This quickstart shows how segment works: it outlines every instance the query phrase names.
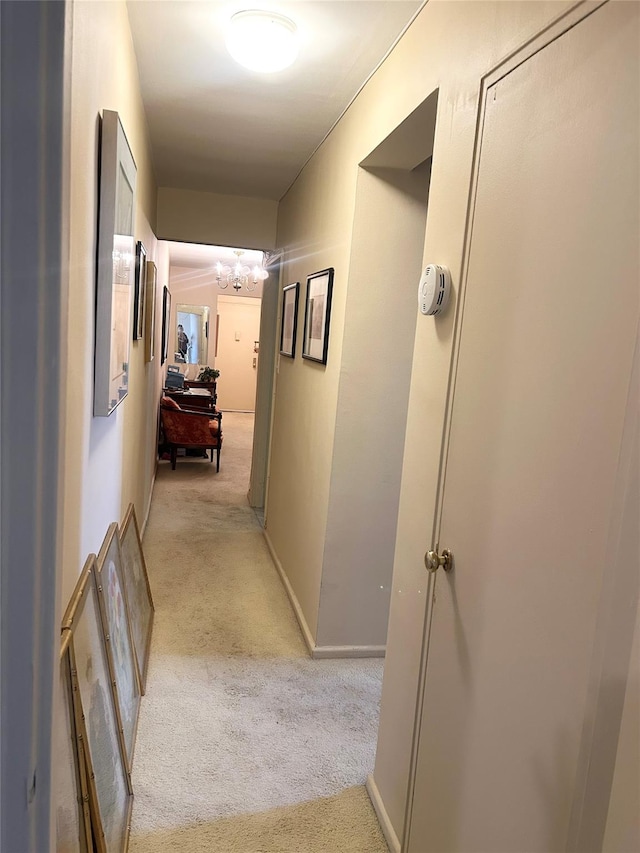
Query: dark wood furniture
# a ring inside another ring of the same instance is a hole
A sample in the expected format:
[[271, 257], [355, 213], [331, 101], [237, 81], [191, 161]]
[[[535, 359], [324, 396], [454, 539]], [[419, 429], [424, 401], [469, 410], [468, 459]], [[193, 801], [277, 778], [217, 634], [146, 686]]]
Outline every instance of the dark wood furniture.
[[213, 398], [214, 406], [217, 401], [217, 384], [216, 380], [208, 382], [193, 380], [185, 380], [185, 387], [191, 389], [201, 389], [208, 390]]
[[200, 388], [192, 389], [188, 389], [183, 391], [174, 389], [164, 389], [164, 394], [177, 402], [180, 407], [184, 409], [205, 410], [214, 413], [216, 399], [208, 389]]
[[199, 411], [182, 409], [178, 403], [171, 397], [165, 396], [161, 401], [160, 410], [162, 433], [162, 446], [170, 453], [171, 467], [175, 471], [178, 448], [203, 451], [205, 456], [207, 451], [211, 451], [211, 463], [215, 449], [217, 458], [216, 471], [220, 470], [220, 455], [223, 438], [221, 421], [223, 413], [204, 410]]

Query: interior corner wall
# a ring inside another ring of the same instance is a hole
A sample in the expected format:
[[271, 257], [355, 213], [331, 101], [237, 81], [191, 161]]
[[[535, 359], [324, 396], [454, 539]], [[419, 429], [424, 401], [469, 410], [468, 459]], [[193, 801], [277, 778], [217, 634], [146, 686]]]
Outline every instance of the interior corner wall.
[[[277, 376], [268, 495], [267, 530], [273, 549], [316, 638], [328, 513], [341, 366], [347, 282], [358, 165], [433, 92], [439, 92], [425, 243], [424, 261], [442, 263], [450, 268], [454, 285], [453, 305], [441, 319], [418, 317], [414, 342], [396, 541], [378, 747], [373, 777], [389, 822], [388, 837], [402, 838], [413, 737], [425, 613], [424, 554], [430, 544], [452, 344], [455, 293], [460, 280], [482, 75], [577, 3], [572, 0], [511, 3], [495, 2], [427, 3], [378, 71], [374, 74], [279, 204], [278, 243], [285, 251], [284, 283], [301, 281], [303, 290], [297, 328], [301, 329], [304, 307], [304, 284], [307, 274], [333, 265], [336, 270], [328, 363], [325, 368], [299, 359], [300, 343], [296, 360], [281, 359]], [[394, 296], [389, 295], [388, 311], [395, 311]]]
[[[317, 641], [319, 647], [364, 647], [372, 650], [385, 648], [386, 640], [413, 345], [416, 322], [416, 286], [420, 276], [424, 243], [430, 163], [430, 159], [414, 170], [393, 169], [359, 170], [347, 297], [327, 525], [323, 563]], [[432, 138], [423, 139], [424, 157], [431, 153]]]
[[[149, 259], [157, 262], [159, 283], [165, 274], [156, 253], [155, 227], [157, 194], [135, 57], [125, 1], [77, 2], [71, 4], [71, 42], [70, 236], [68, 335], [66, 351], [67, 387], [65, 406], [63, 538], [63, 608], [71, 595], [87, 554], [98, 550], [110, 522], [120, 521], [128, 503], [133, 500], [140, 525], [145, 521], [155, 469], [157, 400], [160, 388], [159, 357], [146, 364], [143, 340], [131, 342], [129, 394], [108, 418], [93, 417], [93, 388], [97, 213], [98, 209], [99, 117], [105, 108], [118, 112], [137, 167], [135, 226], [135, 239], [144, 242]], [[156, 353], [159, 353], [159, 323], [156, 323]]]
[[[279, 208], [277, 245], [285, 247], [281, 276], [282, 287], [299, 281], [300, 288], [295, 359], [277, 356], [276, 377], [265, 525], [272, 552], [286, 576], [298, 606], [299, 617], [304, 620], [308, 641], [316, 642], [323, 555], [328, 509], [341, 356], [353, 210], [348, 200], [355, 192], [357, 169], [347, 157], [337, 159], [323, 146], [286, 195], [287, 203]], [[327, 365], [321, 365], [301, 358], [304, 319], [306, 276], [329, 267], [334, 267], [334, 277]]]
[[157, 234], [159, 239], [261, 250], [275, 249], [278, 202], [270, 199], [242, 197], [163, 187], [158, 190], [157, 213]]

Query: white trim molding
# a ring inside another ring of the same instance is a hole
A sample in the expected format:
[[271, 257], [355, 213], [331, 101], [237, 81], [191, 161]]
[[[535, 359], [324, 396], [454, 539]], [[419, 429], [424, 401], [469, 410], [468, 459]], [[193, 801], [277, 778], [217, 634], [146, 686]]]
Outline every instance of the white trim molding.
[[316, 645], [311, 655], [315, 659], [346, 658], [381, 658], [385, 657], [386, 651], [386, 646], [362, 646], [348, 645], [320, 646]]
[[156, 480], [158, 466], [156, 461], [150, 487], [148, 500], [145, 515], [140, 530], [140, 538], [143, 539], [146, 529], [151, 511], [153, 496]]
[[365, 786], [378, 820], [379, 824], [391, 853], [401, 853], [401, 845], [398, 837], [394, 830], [383, 802], [378, 788], [374, 779], [373, 774], [368, 774], [366, 781]]
[[263, 530], [264, 537], [276, 569], [279, 575], [292, 607], [300, 628], [304, 641], [312, 658], [315, 647], [315, 641], [306, 620], [300, 604], [280, 561], [267, 531]]

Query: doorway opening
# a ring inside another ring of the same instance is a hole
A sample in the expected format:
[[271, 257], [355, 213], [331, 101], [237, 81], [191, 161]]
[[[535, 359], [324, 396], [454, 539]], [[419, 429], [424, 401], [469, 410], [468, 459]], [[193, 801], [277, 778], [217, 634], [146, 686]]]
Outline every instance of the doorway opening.
[[251, 413], [254, 417], [254, 435], [248, 496], [251, 507], [259, 511], [264, 507], [267, 462], [270, 429], [279, 268], [260, 250], [171, 241], [163, 241], [168, 249], [170, 290], [172, 295], [171, 315], [169, 319], [169, 364], [176, 364], [187, 380], [195, 380], [205, 365], [220, 371], [217, 381], [217, 406], [222, 411]]
[[219, 408], [223, 409], [255, 412], [255, 380], [258, 364], [260, 313], [264, 286], [263, 251], [199, 244], [167, 242], [169, 257], [169, 276], [172, 304], [169, 322], [169, 363], [177, 363], [187, 379], [195, 379], [201, 367], [207, 366], [220, 370], [218, 385]]

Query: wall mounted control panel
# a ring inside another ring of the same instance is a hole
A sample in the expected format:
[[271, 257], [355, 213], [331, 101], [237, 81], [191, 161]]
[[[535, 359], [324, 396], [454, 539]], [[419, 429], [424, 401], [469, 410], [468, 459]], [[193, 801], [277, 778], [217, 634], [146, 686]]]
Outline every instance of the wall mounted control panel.
[[433, 316], [443, 313], [447, 305], [451, 288], [451, 279], [449, 271], [446, 267], [435, 264], [430, 264], [425, 269], [419, 283], [418, 296], [419, 307], [422, 314]]

